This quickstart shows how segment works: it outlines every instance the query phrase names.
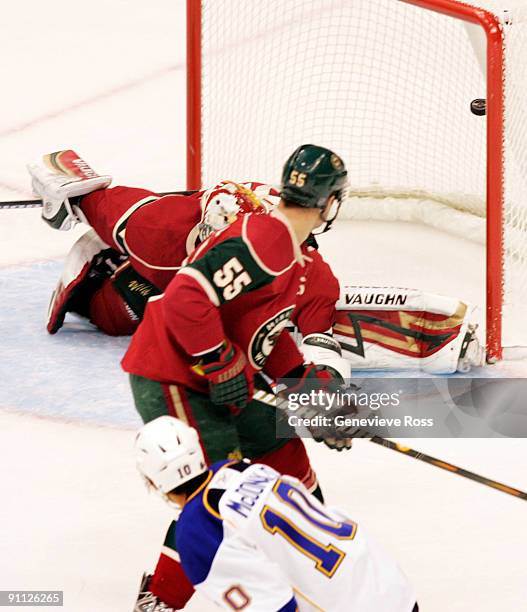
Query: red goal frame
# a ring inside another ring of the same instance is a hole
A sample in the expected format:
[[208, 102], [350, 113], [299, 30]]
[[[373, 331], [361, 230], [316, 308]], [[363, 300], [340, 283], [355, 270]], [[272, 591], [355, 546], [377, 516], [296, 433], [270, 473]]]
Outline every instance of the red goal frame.
[[[479, 25], [483, 28], [487, 39], [487, 171], [486, 187], [487, 205], [486, 236], [486, 336], [487, 358], [490, 362], [502, 359], [502, 321], [504, 266], [503, 224], [504, 180], [504, 155], [503, 151], [504, 133], [504, 40], [500, 21], [489, 11], [455, 0], [397, 0]], [[201, 185], [202, 132], [201, 127], [201, 67], [202, 63], [201, 48], [202, 0], [187, 0], [187, 189], [199, 189]]]

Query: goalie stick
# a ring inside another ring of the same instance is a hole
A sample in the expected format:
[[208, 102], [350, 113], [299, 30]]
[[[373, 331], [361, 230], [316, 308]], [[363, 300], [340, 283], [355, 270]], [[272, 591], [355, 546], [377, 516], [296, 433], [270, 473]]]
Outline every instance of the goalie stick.
[[[42, 200], [37, 199], [33, 200], [14, 200], [0, 201], [0, 210], [7, 210], [11, 208], [42, 208]], [[173, 195], [191, 195], [198, 192], [200, 189], [191, 189], [187, 191], [163, 191], [157, 194], [158, 196]], [[345, 197], [350, 197], [355, 194], [349, 189]]]
[[[369, 438], [371, 442], [389, 449], [406, 455], [452, 473], [497, 490], [520, 499], [527, 500], [527, 492], [515, 488], [495, 480], [486, 477], [421, 452], [414, 449], [375, 435], [370, 434], [366, 431], [361, 431], [360, 435], [353, 437], [362, 438]], [[276, 408], [276, 397], [267, 392], [263, 391], [256, 391], [253, 398]]]
[[[41, 208], [43, 204], [41, 199], [31, 199], [27, 200], [0, 201], [0, 209], [9, 209], [32, 208]], [[161, 197], [169, 195], [176, 195], [189, 196], [201, 191], [197, 189], [192, 190], [177, 190], [165, 192], [159, 192], [155, 194]]]
[[[6, 201], [0, 201], [0, 210], [27, 208], [38, 208], [42, 207], [42, 200], [38, 199], [32, 199], [30, 200]], [[159, 196], [174, 195], [181, 195], [186, 196], [191, 195], [197, 192], [199, 190], [190, 190], [188, 191], [178, 191], [162, 192], [158, 194]]]

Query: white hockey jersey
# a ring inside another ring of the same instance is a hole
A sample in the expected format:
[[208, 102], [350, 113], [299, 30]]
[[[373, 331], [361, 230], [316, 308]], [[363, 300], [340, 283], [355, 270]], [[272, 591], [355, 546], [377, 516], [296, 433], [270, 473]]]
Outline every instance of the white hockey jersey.
[[198, 591], [226, 610], [250, 610], [255, 612], [302, 611], [412, 612], [415, 604], [415, 596], [406, 578], [397, 565], [359, 526], [336, 510], [325, 507], [296, 480], [282, 476], [266, 465], [223, 462], [212, 466], [207, 483], [187, 502], [180, 517], [177, 528], [177, 546], [185, 572]]

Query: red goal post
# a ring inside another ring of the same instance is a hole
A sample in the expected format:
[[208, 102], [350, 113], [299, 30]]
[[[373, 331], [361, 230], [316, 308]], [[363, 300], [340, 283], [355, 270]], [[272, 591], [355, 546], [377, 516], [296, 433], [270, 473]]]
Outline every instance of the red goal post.
[[496, 16], [486, 10], [453, 0], [401, 0], [401, 1], [474, 23], [482, 27], [485, 32], [487, 40], [487, 102], [486, 106], [487, 128], [487, 179], [486, 184], [487, 196], [486, 249], [486, 341], [487, 359], [498, 360], [503, 357], [502, 342], [503, 268], [504, 264], [503, 249], [503, 182], [504, 105], [503, 38], [501, 26]]
[[[396, 12], [398, 3], [412, 5], [479, 26], [485, 34], [487, 43], [486, 54], [486, 185], [485, 189], [486, 213], [486, 327], [487, 353], [490, 360], [502, 359], [502, 337], [505, 251], [504, 246], [504, 141], [504, 96], [504, 61], [504, 36], [503, 23], [495, 12], [454, 0], [390, 0]], [[202, 180], [210, 180], [203, 173], [205, 138], [202, 113], [204, 97], [216, 95], [206, 90], [207, 85], [203, 78], [205, 28], [203, 11], [211, 0], [187, 0], [187, 189], [195, 189], [201, 186]], [[217, 119], [228, 132], [228, 120], [224, 115], [225, 111], [220, 110]], [[298, 129], [297, 145], [304, 141], [303, 131]], [[230, 173], [229, 162], [225, 162], [224, 173]], [[303, 0], [305, 7], [309, 8], [310, 0]], [[241, 75], [236, 74], [233, 81], [235, 84]], [[243, 146], [240, 146], [240, 157], [244, 156]], [[339, 148], [340, 152], [346, 160], [346, 152]], [[327, 4], [332, 6], [338, 3], [327, 0]], [[281, 0], [283, 5], [295, 0]], [[313, 0], [319, 5], [324, 0]], [[266, 1], [262, 0], [255, 0], [256, 4]], [[251, 32], [243, 32], [248, 38]], [[258, 122], [259, 118], [255, 116], [253, 121]], [[484, 0], [479, 4], [489, 4]], [[243, 21], [238, 25], [243, 29]], [[520, 253], [520, 259], [526, 255]], [[352, 5], [355, 0], [348, 0]], [[221, 158], [221, 150], [217, 153]]]

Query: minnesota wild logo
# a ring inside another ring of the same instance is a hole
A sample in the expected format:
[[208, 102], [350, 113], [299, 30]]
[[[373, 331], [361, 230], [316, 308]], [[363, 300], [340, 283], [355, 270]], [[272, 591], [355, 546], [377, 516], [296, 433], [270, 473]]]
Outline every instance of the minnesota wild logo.
[[258, 369], [263, 367], [267, 358], [270, 354], [282, 330], [288, 325], [290, 317], [294, 309], [292, 305], [276, 314], [261, 325], [252, 337], [249, 347], [249, 355], [252, 365]]

